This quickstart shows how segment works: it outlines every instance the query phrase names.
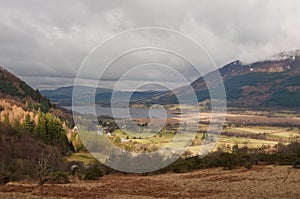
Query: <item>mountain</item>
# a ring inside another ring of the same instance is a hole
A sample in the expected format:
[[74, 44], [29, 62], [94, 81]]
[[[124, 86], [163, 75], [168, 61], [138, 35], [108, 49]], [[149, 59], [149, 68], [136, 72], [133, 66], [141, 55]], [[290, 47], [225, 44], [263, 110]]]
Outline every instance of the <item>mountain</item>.
[[6, 116], [12, 123], [14, 120], [18, 120], [22, 123], [25, 119], [28, 113], [31, 117], [31, 118], [37, 121], [37, 113], [38, 109], [45, 113], [50, 112], [57, 117], [67, 125], [71, 127], [73, 124], [73, 120], [71, 112], [61, 108], [53, 106], [49, 99], [41, 94], [38, 90], [35, 90], [19, 78], [14, 75], [8, 71], [1, 67], [0, 68], [0, 121], [3, 121]]
[[0, 135], [1, 139], [0, 144], [0, 160], [1, 164], [0, 173], [0, 185], [1, 179], [6, 178], [5, 183], [11, 180], [24, 179], [29, 177], [34, 178], [38, 176], [36, 172], [38, 161], [47, 153], [47, 162], [50, 164], [53, 171], [60, 169], [64, 163], [63, 156], [69, 154], [73, 144], [68, 139], [67, 135], [70, 131], [69, 127], [73, 127], [73, 122], [72, 115], [64, 110], [51, 105], [50, 100], [40, 94], [38, 90], [33, 89], [23, 81], [11, 73], [0, 67]]
[[[132, 94], [131, 101], [133, 103], [137, 101], [146, 101], [154, 95], [160, 94], [163, 92], [161, 91], [137, 91], [133, 92], [133, 93], [129, 91], [122, 91], [103, 88], [97, 88], [96, 91], [95, 98], [95, 102], [104, 106], [109, 106], [111, 102], [112, 93], [114, 92], [114, 94], [118, 99], [119, 103], [125, 102], [128, 95], [132, 93]], [[74, 87], [73, 86], [69, 86], [67, 87], [63, 87], [53, 90], [40, 90], [41, 94], [47, 97], [53, 102], [59, 104], [57, 105], [66, 106], [71, 106], [72, 104], [72, 95]], [[78, 86], [77, 85], [76, 90], [81, 93], [80, 99], [78, 99], [77, 104], [80, 105], [85, 104], [91, 102], [92, 93], [94, 93], [95, 88], [86, 86]]]
[[[300, 108], [300, 51], [292, 51], [290, 52], [284, 52], [274, 56], [270, 59], [265, 61], [260, 61], [248, 64], [243, 63], [238, 60], [228, 64], [218, 70], [222, 77], [226, 91], [228, 106], [251, 107], [266, 107], [270, 106], [287, 107], [295, 107]], [[211, 85], [214, 84], [214, 79], [210, 78], [216, 71], [209, 73], [193, 82], [190, 87], [187, 86], [176, 89], [175, 93], [179, 93], [180, 97], [188, 96], [193, 92], [195, 92], [200, 102], [210, 98], [210, 96], [207, 88], [207, 84]], [[177, 99], [174, 93], [170, 91], [153, 97], [154, 102], [166, 104], [169, 103], [176, 103]], [[219, 89], [220, 85], [214, 85], [212, 89]], [[204, 82], [205, 78], [209, 82]]]
[[38, 106], [43, 110], [41, 111], [47, 112], [51, 107], [50, 99], [49, 101], [46, 97], [42, 96], [38, 90], [33, 89], [23, 81], [14, 75], [3, 68], [0, 67], [0, 97], [2, 98], [6, 97], [7, 98], [15, 98], [19, 100], [16, 100], [22, 103], [20, 104], [28, 104], [25, 106]]
[[[213, 91], [218, 91], [220, 86], [213, 77], [216, 72], [220, 73], [223, 80], [226, 92], [227, 102], [229, 106], [257, 108], [258, 107], [268, 107], [272, 106], [285, 107], [300, 107], [300, 50], [297, 51], [283, 52], [263, 61], [259, 61], [251, 63], [244, 63], [238, 60], [228, 64], [216, 71], [213, 71], [199, 78], [190, 85], [178, 88], [173, 91], [138, 91], [133, 93], [131, 99], [130, 103], [145, 104], [174, 104], [178, 103], [178, 95], [182, 99], [188, 101], [192, 93], [196, 94], [199, 102], [205, 101], [211, 97], [207, 88], [207, 83]], [[41, 93], [60, 105], [72, 105], [72, 96], [73, 86], [60, 88], [55, 90], [47, 90], [41, 91]], [[95, 99], [97, 104], [108, 106], [110, 105], [111, 97], [113, 91], [109, 89], [97, 88]], [[82, 94], [82, 98], [79, 100], [79, 104], [85, 104], [91, 101], [91, 92], [94, 88], [82, 86], [78, 88]], [[114, 91], [121, 104], [126, 100], [126, 96], [131, 92], [125, 91]]]
[[[49, 98], [51, 101], [56, 103], [60, 105], [68, 106], [72, 105], [72, 95], [74, 87], [73, 86], [69, 86], [67, 87], [63, 87], [53, 90], [40, 90], [41, 94]], [[90, 94], [94, 92], [94, 88], [86, 86], [79, 86], [75, 88], [80, 92], [82, 97], [80, 100], [82, 104], [89, 102], [90, 98]], [[101, 96], [102, 102], [106, 100], [110, 95], [112, 92], [112, 90], [103, 88], [98, 88], [96, 93]]]

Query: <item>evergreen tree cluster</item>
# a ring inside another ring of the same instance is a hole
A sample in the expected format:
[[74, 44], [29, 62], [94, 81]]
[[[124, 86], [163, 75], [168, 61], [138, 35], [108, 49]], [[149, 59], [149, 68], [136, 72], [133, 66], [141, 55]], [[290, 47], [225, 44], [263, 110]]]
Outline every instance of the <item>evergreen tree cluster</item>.
[[31, 118], [29, 114], [27, 115], [26, 116], [23, 126], [26, 131], [27, 132], [40, 139], [47, 144], [54, 145], [58, 145], [67, 146], [68, 141], [67, 140], [66, 133], [62, 125], [62, 122], [57, 117], [50, 113], [44, 113], [40, 108], [38, 111], [38, 120], [36, 124], [34, 122]]

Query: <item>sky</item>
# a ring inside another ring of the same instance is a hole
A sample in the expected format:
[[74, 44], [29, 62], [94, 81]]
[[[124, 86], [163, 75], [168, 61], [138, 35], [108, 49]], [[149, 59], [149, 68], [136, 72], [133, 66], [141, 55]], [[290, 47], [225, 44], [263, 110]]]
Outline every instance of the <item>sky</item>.
[[[72, 85], [76, 76], [87, 85], [111, 88], [119, 84], [121, 90], [127, 90], [147, 84], [174, 87], [194, 81], [201, 75], [220, 67], [232, 61], [239, 60], [249, 63], [258, 60], [263, 60], [283, 51], [295, 50], [300, 48], [300, 0], [294, 0], [204, 0], [153, 0], [149, 1], [133, 0], [126, 1], [122, 0], [109, 1], [105, 0], [58, 0], [44, 1], [36, 0], [16, 1], [0, 0], [0, 65], [17, 75], [34, 88], [43, 89], [52, 89], [63, 86]], [[166, 51], [155, 49], [143, 49], [123, 55], [126, 47], [135, 45], [171, 47], [177, 49], [185, 47], [188, 56], [199, 58], [196, 62], [197, 67], [178, 56]], [[113, 40], [114, 45], [99, 45], [115, 35], [122, 32], [143, 27], [158, 27], [173, 30], [168, 33], [163, 32], [147, 33], [140, 31], [133, 32], [127, 39]], [[195, 50], [175, 36], [174, 31], [179, 32], [202, 46], [202, 50]], [[81, 68], [83, 62], [96, 46], [102, 48], [87, 61], [90, 66]], [[121, 56], [105, 70], [105, 58]]]

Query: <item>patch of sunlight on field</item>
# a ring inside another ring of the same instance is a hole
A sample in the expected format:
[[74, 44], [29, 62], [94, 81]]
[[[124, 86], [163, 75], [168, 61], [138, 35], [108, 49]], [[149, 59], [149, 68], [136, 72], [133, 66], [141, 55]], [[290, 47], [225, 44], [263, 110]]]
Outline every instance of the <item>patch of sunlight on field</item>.
[[[172, 142], [171, 146], [176, 148], [176, 147], [180, 148], [184, 147], [187, 143], [187, 138], [192, 137], [194, 137], [194, 133], [187, 132], [183, 135], [186, 136], [181, 139], [178, 136], [176, 140], [174, 140], [175, 136], [173, 133], [164, 133], [159, 136], [159, 134], [156, 135], [149, 138], [141, 139], [132, 139], [132, 141], [142, 144], [156, 144], [161, 147], [169, 146], [167, 145]], [[192, 140], [191, 138], [190, 140]]]
[[150, 139], [154, 137], [154, 136], [158, 136], [158, 133], [153, 133], [149, 131], [147, 133], [146, 131], [138, 133], [139, 132], [129, 131], [130, 130], [123, 131], [119, 129], [117, 130], [115, 130], [112, 134], [113, 136], [126, 139], [128, 139], [126, 138], [134, 140], [137, 139]]
[[127, 136], [127, 134], [122, 131], [123, 130], [118, 129], [114, 131], [113, 134], [113, 135], [117, 137], [124, 138], [124, 140]]
[[[246, 126], [244, 127], [237, 127], [227, 128], [226, 131], [236, 134], [236, 136], [228, 137], [230, 136], [221, 136], [216, 144], [215, 149], [219, 147], [223, 148], [229, 146], [233, 146], [236, 144], [243, 146], [247, 146], [251, 148], [257, 148], [263, 146], [274, 146], [280, 142], [286, 143], [292, 138], [296, 138], [300, 136], [300, 132], [298, 128], [294, 128], [267, 126]], [[128, 135], [121, 130], [116, 130], [112, 136], [130, 140], [129, 143], [135, 143], [147, 145], [154, 144], [160, 147], [167, 147], [170, 142], [173, 140], [172, 147], [176, 147], [181, 148], [187, 145], [188, 138], [190, 141], [195, 137], [194, 133], [190, 132], [182, 132], [177, 134], [176, 141], [174, 139], [176, 135], [174, 132], [163, 131], [163, 133], [158, 133], [154, 135], [147, 137], [138, 136], [134, 137], [135, 133], [130, 131]], [[194, 154], [198, 154], [201, 146], [201, 142], [196, 142], [196, 146], [191, 146], [187, 149]], [[258, 137], [258, 139], [251, 138], [247, 136], [243, 137], [243, 134], [249, 135], [253, 134], [254, 135], [261, 134], [265, 135], [265, 138]], [[202, 133], [197, 133], [196, 138], [198, 141], [203, 137]], [[199, 128], [199, 130], [205, 129], [209, 126], [204, 125]], [[184, 135], [181, 139], [180, 135]], [[126, 143], [123, 144], [126, 145]]]
[[80, 153], [73, 153], [71, 156], [67, 157], [67, 161], [69, 162], [73, 161], [77, 161], [82, 162], [86, 165], [90, 164], [94, 161], [97, 160], [92, 156], [93, 155], [87, 152], [82, 152]]
[[188, 147], [188, 152], [189, 150], [192, 154], [197, 155], [200, 153], [201, 147], [202, 146], [190, 146], [192, 147]]
[[132, 139], [132, 140], [137, 142], [140, 143], [145, 144], [154, 143], [161, 144], [168, 143], [174, 138], [174, 134], [172, 133], [163, 133], [165, 134], [161, 134], [161, 136], [158, 134], [157, 134], [154, 136], [148, 138], [140, 139]]
[[300, 132], [293, 132], [285, 131], [287, 132], [273, 133], [270, 135], [276, 137], [281, 138], [291, 138], [298, 137], [300, 136]]
[[273, 114], [275, 115], [273, 116], [280, 117], [299, 117], [299, 113], [298, 115], [297, 111], [287, 110], [282, 110], [281, 112]]
[[[172, 104], [172, 105], [168, 105], [168, 106], [166, 106], [166, 107], [168, 110], [195, 110], [195, 108], [197, 108], [196, 106], [188, 105], [188, 104]], [[198, 107], [200, 109], [200, 107]]]
[[[112, 133], [115, 137], [124, 138], [124, 139], [129, 138], [129, 140], [135, 141], [136, 142], [145, 144], [154, 143], [167, 143], [171, 141], [175, 136], [174, 133], [163, 133], [151, 134], [151, 136], [147, 137], [137, 136], [133, 136], [136, 134], [133, 132], [128, 132], [128, 134], [119, 129]], [[183, 134], [189, 137], [190, 137], [194, 135], [194, 133], [186, 132]]]
[[257, 127], [253, 126], [254, 127], [238, 127], [230, 128], [226, 129], [226, 131], [236, 133], [247, 133], [260, 134], [267, 133], [265, 134], [273, 133], [277, 133], [286, 131], [287, 128], [282, 127], [278, 127], [262, 126]]
[[267, 145], [275, 145], [279, 143], [276, 141], [263, 140], [257, 139], [246, 138], [238, 137], [227, 137], [223, 136], [219, 138], [218, 143], [225, 144], [229, 143], [238, 144], [250, 144]]

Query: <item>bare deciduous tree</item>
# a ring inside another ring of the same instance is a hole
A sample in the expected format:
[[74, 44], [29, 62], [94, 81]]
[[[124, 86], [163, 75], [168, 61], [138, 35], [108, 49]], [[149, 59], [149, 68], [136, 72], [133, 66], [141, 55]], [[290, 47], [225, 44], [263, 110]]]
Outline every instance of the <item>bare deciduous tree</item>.
[[36, 163], [35, 170], [37, 175], [39, 179], [39, 185], [41, 186], [45, 184], [48, 179], [49, 174], [51, 171], [51, 165], [50, 161], [52, 154], [52, 150], [48, 152], [44, 149], [43, 149], [41, 153], [40, 159], [36, 161]]

